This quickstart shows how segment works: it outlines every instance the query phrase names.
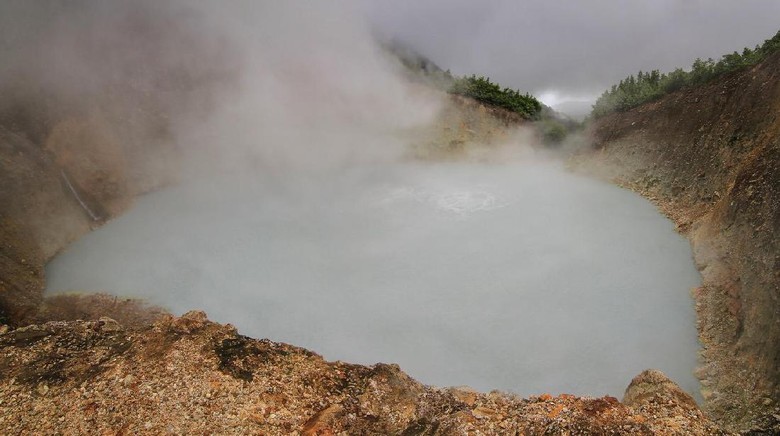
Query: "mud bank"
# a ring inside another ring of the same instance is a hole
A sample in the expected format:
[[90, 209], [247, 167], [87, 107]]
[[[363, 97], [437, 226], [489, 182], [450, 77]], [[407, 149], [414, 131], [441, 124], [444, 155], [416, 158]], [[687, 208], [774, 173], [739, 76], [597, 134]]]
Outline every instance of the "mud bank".
[[775, 415], [780, 397], [780, 204], [780, 56], [779, 52], [755, 67], [728, 75], [704, 86], [683, 90], [623, 113], [612, 114], [596, 121], [589, 128], [595, 147], [572, 161], [573, 166], [634, 190], [655, 202], [661, 210], [675, 221], [680, 232], [689, 237], [704, 284], [695, 293], [700, 342], [704, 345], [698, 376], [702, 380], [706, 410], [730, 428], [744, 430], [750, 427], [749, 421], [759, 416]]

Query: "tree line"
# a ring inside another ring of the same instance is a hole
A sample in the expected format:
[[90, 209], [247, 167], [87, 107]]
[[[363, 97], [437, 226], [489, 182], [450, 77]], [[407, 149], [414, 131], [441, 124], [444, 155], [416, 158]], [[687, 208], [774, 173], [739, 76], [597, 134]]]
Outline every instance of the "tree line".
[[542, 118], [543, 105], [534, 97], [527, 93], [522, 94], [517, 90], [506, 88], [502, 88], [499, 84], [491, 82], [488, 77], [474, 75], [461, 77], [454, 75], [448, 70], [444, 70], [432, 61], [419, 53], [411, 47], [399, 41], [389, 41], [381, 44], [384, 49], [399, 60], [404, 67], [411, 73], [410, 79], [452, 94], [465, 96], [486, 104], [502, 108], [519, 114], [527, 119], [537, 120]]
[[527, 119], [539, 119], [542, 109], [542, 104], [534, 97], [527, 93], [522, 94], [517, 90], [502, 87], [496, 83], [491, 82], [489, 78], [473, 75], [455, 78], [448, 90], [449, 93], [469, 97], [486, 104], [502, 108], [519, 114]]
[[680, 68], [668, 73], [660, 73], [658, 69], [647, 72], [639, 71], [636, 76], [631, 75], [621, 81], [602, 94], [593, 106], [591, 115], [596, 118], [615, 111], [623, 111], [656, 99], [668, 93], [687, 87], [698, 86], [724, 74], [739, 70], [759, 63], [774, 52], [780, 50], [780, 30], [774, 37], [765, 41], [753, 49], [745, 48], [741, 54], [736, 51], [730, 54], [723, 55], [720, 60], [716, 61], [711, 58], [704, 60], [697, 58], [693, 63], [689, 72]]

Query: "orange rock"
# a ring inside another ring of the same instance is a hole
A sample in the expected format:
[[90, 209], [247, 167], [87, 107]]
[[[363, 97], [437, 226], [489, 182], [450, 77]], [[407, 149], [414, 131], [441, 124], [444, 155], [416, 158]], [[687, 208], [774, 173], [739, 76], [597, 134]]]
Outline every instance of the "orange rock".
[[559, 404], [551, 410], [547, 415], [549, 419], [555, 419], [561, 412], [564, 408], [564, 404]]

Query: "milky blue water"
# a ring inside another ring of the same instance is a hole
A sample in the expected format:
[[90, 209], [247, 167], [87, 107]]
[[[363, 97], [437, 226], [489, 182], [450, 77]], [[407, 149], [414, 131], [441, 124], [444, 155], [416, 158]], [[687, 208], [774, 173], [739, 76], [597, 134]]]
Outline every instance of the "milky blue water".
[[526, 395], [546, 392], [621, 396], [631, 378], [646, 368], [659, 368], [693, 394], [699, 390], [693, 372], [698, 348], [690, 289], [700, 284], [688, 242], [674, 231], [672, 223], [640, 196], [607, 184], [573, 175], [553, 165], [409, 164], [368, 166], [329, 174], [238, 176], [186, 184], [141, 197], [129, 212], [79, 240], [47, 265], [48, 292], [99, 291], [144, 298], [178, 313], [203, 308], [213, 320], [235, 324], [243, 334], [291, 343], [318, 352], [328, 359], [358, 363], [393, 362], [422, 382], [437, 385], [469, 385], [479, 390], [502, 389]]

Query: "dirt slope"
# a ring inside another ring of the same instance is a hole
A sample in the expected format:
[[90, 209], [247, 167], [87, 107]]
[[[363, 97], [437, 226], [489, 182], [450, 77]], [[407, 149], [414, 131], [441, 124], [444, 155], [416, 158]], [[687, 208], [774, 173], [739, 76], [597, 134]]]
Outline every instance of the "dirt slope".
[[53, 123], [53, 128], [23, 126], [10, 122], [0, 114], [0, 229], [0, 319], [12, 325], [24, 325], [37, 310], [44, 286], [43, 267], [46, 261], [72, 241], [126, 209], [138, 194], [166, 183], [165, 175], [154, 171], [151, 162], [166, 159], [166, 149], [154, 141], [135, 142], [130, 139], [118, 140], [118, 130], [109, 121], [96, 116], [62, 119]]
[[578, 157], [573, 166], [610, 179], [638, 191], [657, 203], [691, 241], [696, 262], [703, 278], [703, 286], [695, 291], [699, 336], [704, 349], [698, 374], [702, 381], [707, 410], [720, 420], [736, 429], [746, 429], [755, 416], [773, 414], [780, 397], [780, 52], [762, 63], [747, 70], [728, 75], [704, 86], [683, 90], [623, 113], [616, 113], [597, 120], [590, 129], [595, 149]]

